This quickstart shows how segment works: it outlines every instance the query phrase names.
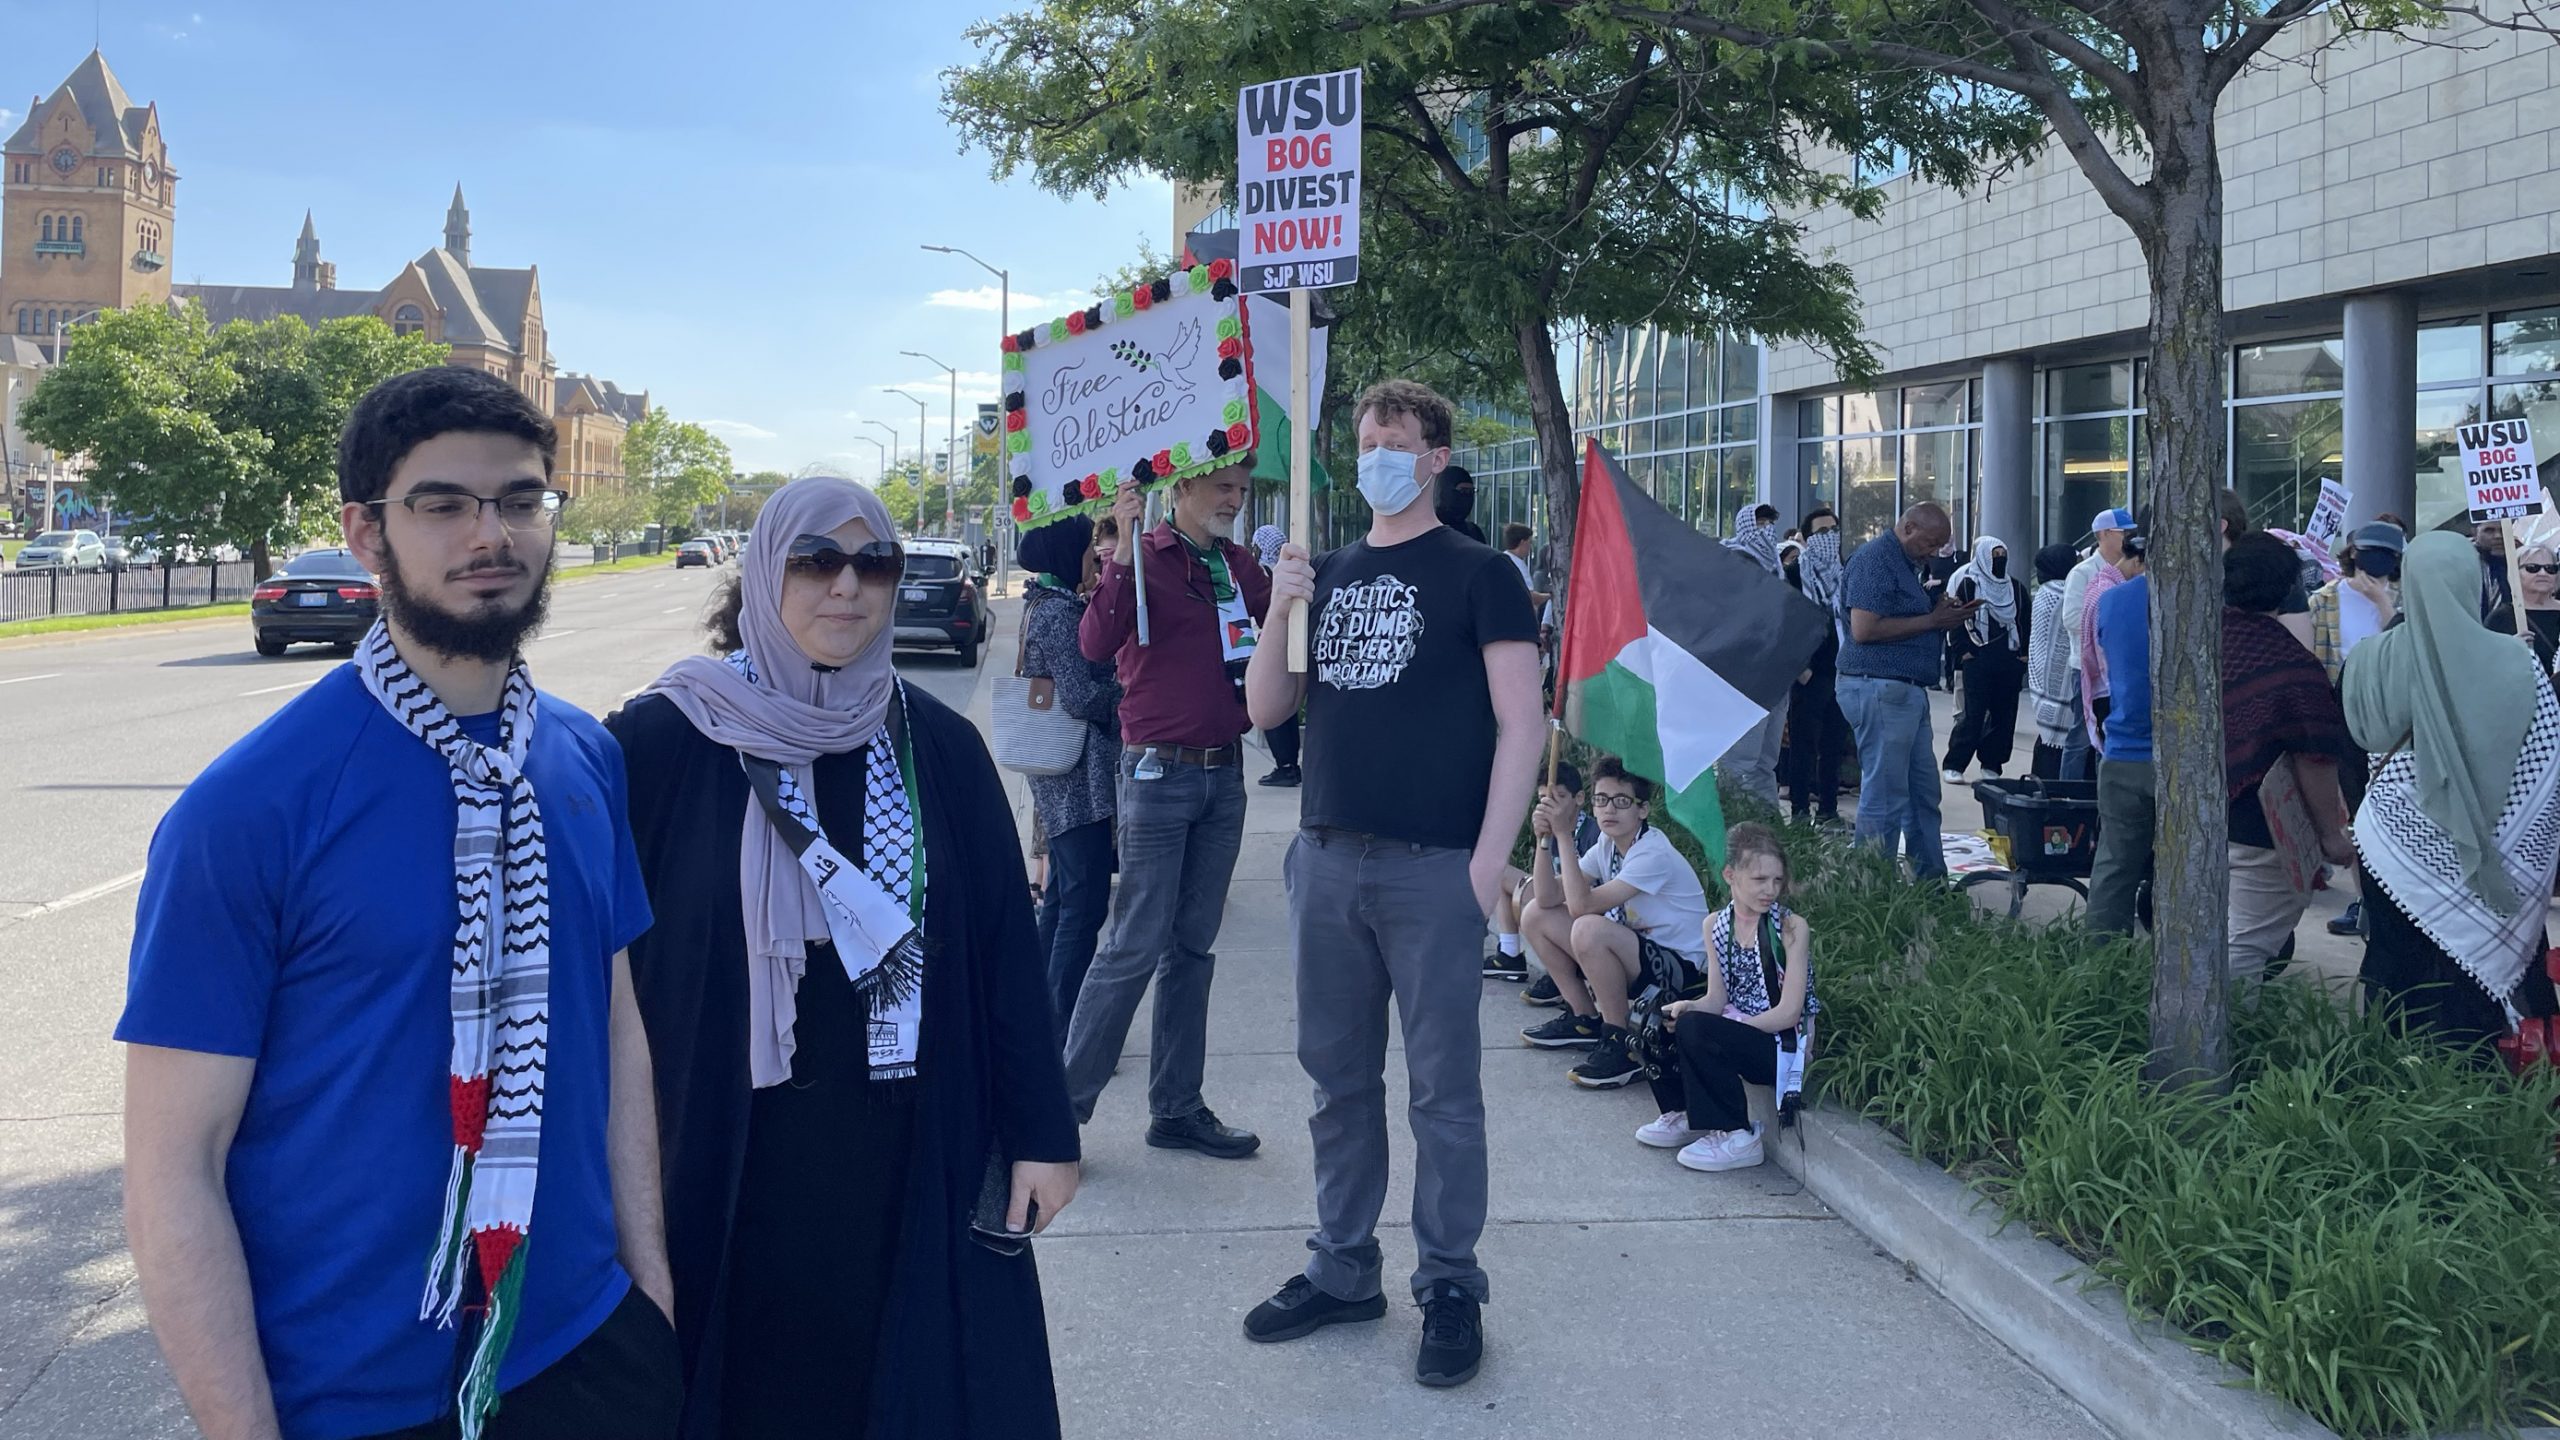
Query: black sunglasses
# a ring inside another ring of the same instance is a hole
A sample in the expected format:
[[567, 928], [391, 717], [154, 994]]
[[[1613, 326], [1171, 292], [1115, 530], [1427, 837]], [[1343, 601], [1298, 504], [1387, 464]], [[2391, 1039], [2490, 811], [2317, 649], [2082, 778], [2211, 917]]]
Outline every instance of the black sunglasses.
[[816, 576], [831, 582], [851, 565], [860, 581], [895, 579], [904, 572], [904, 550], [894, 541], [874, 540], [849, 553], [829, 536], [802, 534], [792, 541], [785, 560], [787, 570]]
[[2560, 574], [2560, 563], [2544, 564], [2525, 562], [2520, 562], [2519, 567], [2522, 572], [2530, 574]]

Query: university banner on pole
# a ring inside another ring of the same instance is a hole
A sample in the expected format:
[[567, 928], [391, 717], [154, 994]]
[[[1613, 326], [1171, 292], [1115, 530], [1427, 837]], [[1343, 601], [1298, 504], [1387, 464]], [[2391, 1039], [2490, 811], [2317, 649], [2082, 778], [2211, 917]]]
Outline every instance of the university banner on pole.
[[973, 434], [975, 455], [990, 456], [999, 453], [1002, 432], [1002, 408], [996, 403], [982, 403], [977, 408]]

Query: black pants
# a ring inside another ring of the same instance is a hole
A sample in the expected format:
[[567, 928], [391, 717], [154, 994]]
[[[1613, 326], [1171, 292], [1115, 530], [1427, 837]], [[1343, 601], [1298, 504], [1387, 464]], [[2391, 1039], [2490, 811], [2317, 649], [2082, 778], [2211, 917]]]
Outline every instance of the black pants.
[[2025, 671], [2017, 655], [2005, 649], [1976, 651], [1964, 662], [1962, 703], [1945, 754], [1945, 770], [1962, 771], [1977, 759], [1986, 772], [2005, 768], [2013, 752], [2018, 705]]
[[[599, 1328], [557, 1362], [502, 1396], [483, 1431], [485, 1440], [551, 1440], [572, 1435], [584, 1440], [673, 1440], [683, 1407], [682, 1361], [673, 1325], [635, 1285]], [[458, 1419], [450, 1417], [379, 1436], [374, 1440], [452, 1440], [460, 1434]]]
[[1050, 838], [1047, 886], [1039, 918], [1040, 939], [1062, 1048], [1069, 1018], [1095, 954], [1101, 929], [1108, 917], [1116, 855], [1113, 821], [1095, 820]]
[[1672, 1033], [1676, 1064], [1651, 1083], [1658, 1107], [1665, 1112], [1686, 1111], [1692, 1129], [1734, 1131], [1750, 1127], [1745, 1083], [1768, 1085], [1775, 1083], [1778, 1044], [1776, 1036], [1721, 1015], [1693, 1009], [1680, 1015]]
[[1285, 768], [1298, 766], [1300, 754], [1300, 717], [1293, 713], [1283, 724], [1264, 731], [1275, 765]]
[[[2504, 1008], [2411, 920], [2380, 884], [2365, 884], [2363, 911], [2369, 939], [2360, 972], [2369, 1008], [2385, 1008], [2396, 1030], [2426, 1034], [2472, 1052], [2484, 1064], [2494, 1058], [2493, 1043], [2510, 1030]], [[2536, 943], [2512, 999], [2520, 1014], [2547, 1017], [2555, 1007], [2552, 983], [2542, 961], [2542, 944]]]
[[1810, 680], [1794, 685], [1790, 700], [1786, 778], [1791, 808], [1798, 817], [1814, 811], [1826, 817], [1837, 817], [1842, 765], [1851, 748], [1850, 726], [1836, 699], [1836, 675], [1830, 670], [1817, 668]]

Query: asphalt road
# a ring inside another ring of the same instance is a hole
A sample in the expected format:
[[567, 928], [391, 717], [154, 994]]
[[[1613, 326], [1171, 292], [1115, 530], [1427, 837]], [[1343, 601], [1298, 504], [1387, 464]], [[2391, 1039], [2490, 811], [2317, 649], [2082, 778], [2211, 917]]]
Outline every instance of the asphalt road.
[[[117, 1169], [122, 1059], [109, 1035], [120, 1008], [136, 890], [154, 826], [178, 793], [211, 759], [341, 662], [329, 649], [303, 646], [276, 660], [254, 654], [245, 618], [0, 645], [0, 995], [0, 1282], [0, 1438], [191, 1435], [150, 1346], [122, 1237]], [[700, 618], [717, 572], [669, 568], [560, 581], [549, 625], [527, 650], [540, 686], [600, 716], [702, 642]], [[979, 676], [945, 653], [900, 654], [907, 678], [964, 710]]]

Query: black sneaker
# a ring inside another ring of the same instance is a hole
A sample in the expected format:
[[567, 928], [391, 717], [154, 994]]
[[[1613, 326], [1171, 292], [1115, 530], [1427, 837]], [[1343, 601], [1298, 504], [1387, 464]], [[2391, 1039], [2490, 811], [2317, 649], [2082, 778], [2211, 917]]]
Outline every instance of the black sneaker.
[[1298, 765], [1277, 766], [1258, 782], [1261, 786], [1280, 788], [1296, 788], [1302, 784], [1302, 773]]
[[1427, 1387], [1443, 1388], [1461, 1385], [1477, 1376], [1484, 1348], [1480, 1305], [1450, 1281], [1436, 1283], [1420, 1302], [1423, 1313], [1423, 1335], [1416, 1362], [1416, 1380]]
[[1204, 1106], [1192, 1115], [1176, 1119], [1157, 1118], [1152, 1121], [1146, 1135], [1147, 1144], [1157, 1148], [1189, 1149], [1216, 1158], [1242, 1158], [1257, 1152], [1260, 1138], [1252, 1132], [1223, 1124], [1211, 1109]]
[[1525, 955], [1506, 955], [1495, 949], [1485, 954], [1480, 972], [1484, 978], [1498, 979], [1516, 983], [1524, 982], [1527, 978], [1527, 968]]
[[1524, 1004], [1541, 1007], [1561, 1007], [1563, 1002], [1552, 976], [1542, 975], [1525, 989], [1521, 997]]
[[1640, 1076], [1643, 1068], [1631, 1057], [1626, 1032], [1611, 1026], [1586, 1059], [1568, 1072], [1568, 1078], [1578, 1086], [1596, 1089], [1622, 1087]]
[[1575, 1048], [1595, 1045], [1601, 1040], [1601, 1022], [1595, 1017], [1579, 1016], [1568, 1011], [1541, 1024], [1524, 1029], [1521, 1033], [1526, 1044], [1538, 1048]]
[[1361, 1301], [1343, 1301], [1320, 1291], [1302, 1274], [1291, 1278], [1269, 1299], [1256, 1306], [1242, 1323], [1246, 1339], [1262, 1343], [1275, 1343], [1300, 1338], [1328, 1325], [1382, 1319], [1386, 1308], [1383, 1294]]

